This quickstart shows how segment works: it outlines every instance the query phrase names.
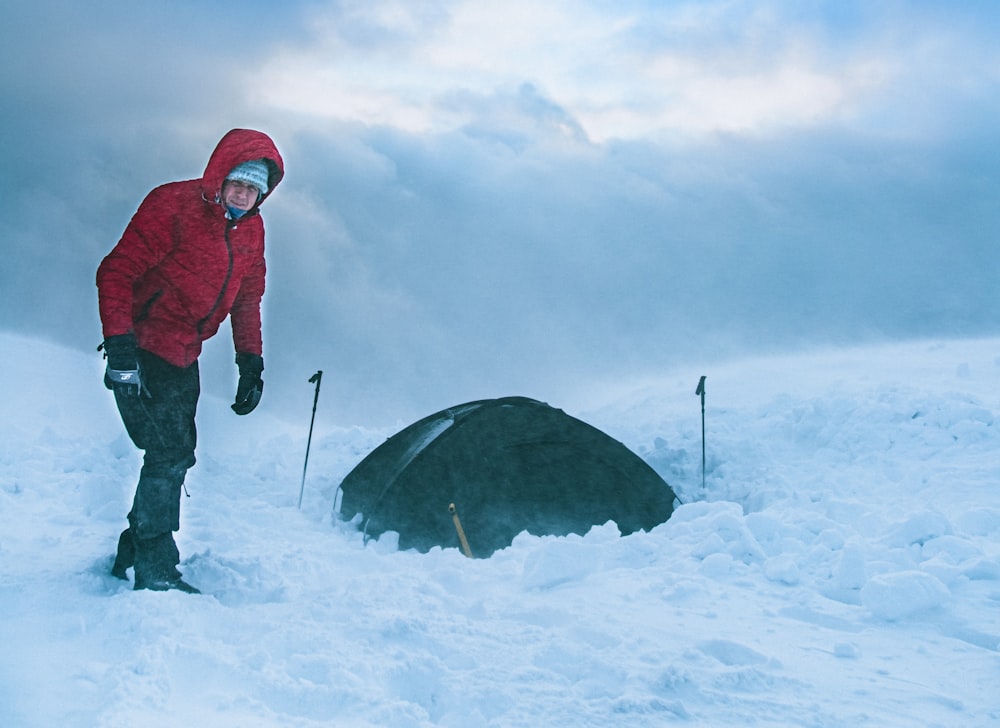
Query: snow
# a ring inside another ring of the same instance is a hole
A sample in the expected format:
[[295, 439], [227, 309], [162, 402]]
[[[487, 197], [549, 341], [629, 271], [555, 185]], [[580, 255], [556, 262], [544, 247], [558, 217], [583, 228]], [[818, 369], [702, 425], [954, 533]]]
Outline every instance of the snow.
[[[189, 474], [178, 539], [184, 576], [207, 594], [136, 592], [107, 573], [139, 469], [139, 456], [123, 433], [95, 357], [9, 334], [0, 334], [6, 387], [0, 453], [0, 719], [2, 726], [726, 726], [980, 726], [1000, 724], [1000, 439], [994, 416], [1000, 394], [1000, 340], [922, 341], [749, 359], [594, 391], [589, 402], [551, 403], [622, 440], [670, 481], [686, 504], [654, 531], [622, 537], [612, 522], [568, 538], [522, 536], [488, 560], [468, 560], [456, 549], [400, 553], [391, 535], [366, 545], [356, 527], [331, 518], [336, 485], [364, 455], [407, 422], [373, 429], [329, 424], [320, 399], [302, 509], [297, 506], [313, 389], [303, 383], [302, 426], [275, 419], [264, 404], [251, 417], [235, 417], [223, 399], [205, 395], [199, 408], [199, 462]], [[706, 375], [707, 474], [702, 489], [700, 404], [693, 388]]]

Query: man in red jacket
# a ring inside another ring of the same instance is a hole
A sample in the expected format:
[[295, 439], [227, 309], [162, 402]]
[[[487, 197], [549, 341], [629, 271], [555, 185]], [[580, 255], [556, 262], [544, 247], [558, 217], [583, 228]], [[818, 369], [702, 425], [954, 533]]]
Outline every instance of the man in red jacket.
[[179, 529], [180, 497], [186, 471], [195, 463], [195, 413], [200, 390], [197, 360], [204, 341], [214, 335], [229, 314], [240, 376], [233, 410], [240, 415], [251, 413], [261, 398], [263, 369], [260, 304], [265, 285], [264, 228], [258, 208], [284, 177], [283, 161], [270, 137], [255, 130], [233, 129], [216, 146], [200, 179], [169, 183], [152, 190], [142, 202], [115, 248], [104, 258], [96, 273], [106, 361], [105, 385], [113, 391], [126, 430], [144, 458], [126, 530], [121, 533], [112, 574], [127, 580], [126, 569], [134, 566], [134, 589], [198, 591], [182, 580], [173, 532]]

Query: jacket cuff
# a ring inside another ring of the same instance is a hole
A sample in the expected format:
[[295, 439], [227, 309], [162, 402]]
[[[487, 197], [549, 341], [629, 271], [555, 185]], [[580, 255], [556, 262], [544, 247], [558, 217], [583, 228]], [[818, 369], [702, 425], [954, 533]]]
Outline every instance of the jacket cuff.
[[246, 374], [251, 374], [260, 375], [264, 368], [262, 356], [244, 352], [236, 352], [235, 361], [241, 375]]

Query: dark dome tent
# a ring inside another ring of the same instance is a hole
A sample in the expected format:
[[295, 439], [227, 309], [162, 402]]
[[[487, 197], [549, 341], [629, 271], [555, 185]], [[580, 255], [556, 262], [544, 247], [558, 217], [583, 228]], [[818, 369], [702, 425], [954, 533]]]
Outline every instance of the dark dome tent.
[[486, 558], [506, 546], [523, 530], [535, 535], [585, 534], [592, 526], [614, 521], [623, 534], [650, 529], [668, 519], [674, 509], [675, 493], [651, 467], [622, 444], [588, 424], [542, 402], [521, 396], [464, 403], [433, 414], [401, 430], [365, 457], [341, 482], [340, 517], [351, 521], [359, 512], [366, 537], [376, 537], [386, 531], [399, 532], [399, 548], [425, 552], [432, 548], [461, 546], [449, 506], [454, 503], [473, 555]]

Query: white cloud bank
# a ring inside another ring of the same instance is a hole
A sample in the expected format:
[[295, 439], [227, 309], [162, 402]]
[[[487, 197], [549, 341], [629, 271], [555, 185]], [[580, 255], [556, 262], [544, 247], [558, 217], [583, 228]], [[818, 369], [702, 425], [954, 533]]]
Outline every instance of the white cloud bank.
[[455, 96], [532, 84], [577, 120], [592, 142], [678, 132], [755, 131], [827, 123], [852, 114], [887, 88], [899, 71], [898, 62], [863, 42], [832, 58], [828, 39], [817, 35], [807, 24], [796, 27], [764, 5], [758, 10], [745, 3], [656, 4], [544, 3], [518, 1], [499, 4], [476, 0], [436, 5], [433, 13], [423, 3], [374, 2], [318, 12], [312, 21], [312, 41], [279, 50], [264, 63], [258, 99], [274, 109], [399, 128], [413, 133], [438, 132], [461, 127], [469, 118], [449, 100]]

